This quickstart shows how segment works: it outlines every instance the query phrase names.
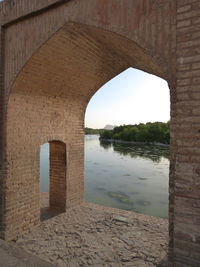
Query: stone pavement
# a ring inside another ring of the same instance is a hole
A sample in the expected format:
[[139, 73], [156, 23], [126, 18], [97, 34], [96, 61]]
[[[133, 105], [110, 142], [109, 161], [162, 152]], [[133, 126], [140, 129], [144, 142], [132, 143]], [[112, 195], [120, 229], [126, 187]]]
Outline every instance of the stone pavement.
[[[68, 209], [66, 213], [60, 214], [52, 218], [47, 220], [43, 217], [43, 221], [40, 226], [36, 227], [17, 240], [16, 244], [27, 251], [57, 266], [67, 266], [71, 267], [76, 266], [111, 266], [115, 267], [122, 266], [140, 267], [163, 266], [167, 266], [166, 259], [168, 244], [168, 220], [144, 215], [117, 209], [100, 206], [88, 203], [84, 203], [83, 205]], [[43, 208], [48, 203], [47, 195], [43, 194], [42, 201]], [[46, 212], [46, 219], [48, 217]]]
[[0, 267], [53, 267], [54, 265], [43, 260], [19, 248], [14, 244], [9, 243], [4, 241], [0, 239]]

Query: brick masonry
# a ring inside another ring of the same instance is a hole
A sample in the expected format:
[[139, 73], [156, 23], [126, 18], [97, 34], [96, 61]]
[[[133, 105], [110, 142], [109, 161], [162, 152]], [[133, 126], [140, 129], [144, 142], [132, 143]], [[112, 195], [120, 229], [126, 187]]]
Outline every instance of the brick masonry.
[[[199, 162], [200, 158], [199, 139], [200, 130], [199, 119], [200, 109], [199, 102], [200, 42], [199, 25], [200, 5], [198, 0], [86, 0], [42, 0], [6, 0], [0, 4], [0, 51], [0, 83], [1, 105], [0, 114], [1, 132], [0, 145], [1, 149], [0, 160], [0, 237], [7, 240], [15, 238], [24, 231], [39, 223], [40, 210], [39, 203], [39, 164], [40, 146], [46, 142], [50, 142], [50, 146], [65, 144], [65, 154], [61, 148], [60, 152], [68, 160], [62, 162], [62, 176], [66, 178], [63, 184], [61, 181], [61, 201], [65, 208], [82, 203], [84, 192], [84, 116], [87, 105], [92, 96], [102, 85], [121, 72], [131, 66], [159, 76], [166, 80], [169, 84], [171, 100], [171, 151], [169, 195], [169, 264], [177, 266], [200, 266], [199, 249], [200, 224], [199, 215]], [[58, 141], [63, 143], [53, 143]]]
[[200, 116], [199, 118], [200, 110], [199, 100], [200, 94], [199, 88], [200, 62], [200, 29], [200, 2], [192, 0], [179, 0], [177, 3], [177, 32], [176, 57], [177, 61], [176, 90], [176, 104], [175, 119], [171, 131], [174, 132], [175, 137], [171, 146], [174, 147], [174, 188], [170, 188], [174, 199], [173, 208], [174, 208], [173, 225], [172, 261], [178, 263], [178, 266], [200, 266], [200, 217], [199, 213], [200, 201], [200, 186], [199, 182], [200, 174], [199, 170], [200, 154]]
[[66, 210], [66, 167], [67, 163], [66, 154], [66, 144], [59, 141], [51, 141], [50, 144], [50, 183], [49, 196], [50, 194], [49, 202], [49, 206], [54, 209], [64, 211]]

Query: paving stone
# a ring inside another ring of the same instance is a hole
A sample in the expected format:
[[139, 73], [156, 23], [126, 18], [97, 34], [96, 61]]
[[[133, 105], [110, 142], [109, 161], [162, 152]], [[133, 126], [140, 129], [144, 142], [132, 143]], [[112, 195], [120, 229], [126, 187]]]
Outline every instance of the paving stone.
[[[57, 266], [66, 266], [66, 262], [70, 266], [131, 266], [144, 267], [158, 266], [167, 255], [168, 241], [168, 224], [167, 220], [112, 208], [104, 207], [89, 203], [84, 203], [83, 205], [68, 209], [66, 213], [63, 213], [50, 219], [43, 221], [40, 226], [33, 229], [29, 232], [25, 234], [16, 241], [17, 245], [30, 253], [37, 255], [42, 259], [49, 261]], [[41, 205], [45, 207], [48, 203], [48, 194], [42, 193]], [[113, 218], [119, 219], [123, 218], [122, 222], [114, 220]], [[123, 221], [125, 217], [128, 223]], [[161, 266], [167, 266], [166, 264]]]

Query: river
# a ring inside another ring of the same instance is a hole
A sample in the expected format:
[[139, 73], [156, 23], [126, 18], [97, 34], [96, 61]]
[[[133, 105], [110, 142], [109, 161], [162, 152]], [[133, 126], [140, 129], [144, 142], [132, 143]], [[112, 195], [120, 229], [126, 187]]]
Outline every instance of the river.
[[[92, 202], [98, 204], [132, 211], [164, 218], [168, 218], [168, 193], [169, 171], [169, 147], [150, 145], [114, 144], [107, 142], [99, 142], [99, 136], [95, 135], [85, 135], [85, 201]], [[49, 187], [48, 174], [48, 157], [49, 149], [48, 144], [44, 144], [41, 150], [41, 191], [47, 192]]]

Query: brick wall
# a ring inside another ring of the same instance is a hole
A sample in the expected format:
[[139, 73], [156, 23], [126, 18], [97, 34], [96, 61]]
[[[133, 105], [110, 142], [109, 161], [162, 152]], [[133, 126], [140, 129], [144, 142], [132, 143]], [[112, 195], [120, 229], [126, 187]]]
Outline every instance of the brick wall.
[[[5, 32], [3, 28], [1, 26], [0, 31], [0, 137], [1, 135], [0, 142], [0, 229], [4, 229], [2, 230], [5, 231], [5, 223], [3, 219], [5, 212], [6, 193], [5, 192], [5, 182], [6, 174], [7, 170], [5, 165], [6, 159], [6, 148], [5, 150], [6, 144], [6, 103], [5, 98], [6, 100], [4, 86], [5, 74], [5, 70], [4, 66], [5, 62], [5, 49], [4, 45], [5, 39]], [[3, 236], [1, 230], [0, 231], [0, 238], [4, 237]]]
[[199, 106], [200, 94], [199, 88], [200, 84], [200, 35], [199, 31], [200, 25], [200, 5], [199, 1], [193, 0], [177, 0], [177, 45], [176, 47], [177, 69], [176, 106], [172, 128], [174, 135], [172, 144], [174, 151], [173, 160], [174, 168], [173, 172], [174, 186], [171, 194], [174, 194], [173, 215], [173, 236], [171, 246], [172, 250], [171, 257], [172, 266], [200, 266], [200, 247], [199, 243], [200, 233], [200, 218], [199, 214], [200, 200], [200, 186], [199, 182], [200, 174], [199, 168], [200, 156], [200, 104]]
[[[17, 93], [10, 96], [9, 107], [7, 137], [8, 142], [7, 149], [7, 161], [6, 194], [7, 197], [5, 205], [6, 212], [3, 217], [7, 227], [3, 233], [3, 238], [8, 239], [13, 239], [20, 235], [23, 231], [27, 230], [40, 222], [40, 151], [40, 147], [43, 143], [50, 142], [50, 146], [54, 144], [53, 140], [59, 140], [65, 144], [68, 155], [62, 154], [67, 157], [68, 161], [67, 170], [64, 183], [66, 184], [67, 191], [62, 195], [66, 202], [62, 206], [68, 207], [79, 204], [83, 201], [83, 177], [84, 173], [83, 158], [83, 135], [84, 133], [81, 120], [80, 111], [74, 103], [67, 103], [67, 101], [53, 96], [44, 97], [41, 96], [25, 95]], [[50, 192], [55, 196], [58, 188], [57, 185]], [[53, 172], [49, 181], [53, 183]], [[55, 168], [51, 168], [51, 170], [55, 173]], [[53, 201], [53, 195], [49, 196]], [[75, 173], [76, 166], [79, 166]], [[71, 119], [69, 113], [72, 112]], [[54, 157], [57, 154], [53, 153]]]
[[58, 210], [65, 211], [66, 209], [66, 170], [67, 166], [66, 157], [66, 146], [64, 143], [56, 141], [51, 141], [50, 144], [50, 186], [49, 191], [50, 199], [49, 197], [50, 203], [50, 208], [56, 209]]

